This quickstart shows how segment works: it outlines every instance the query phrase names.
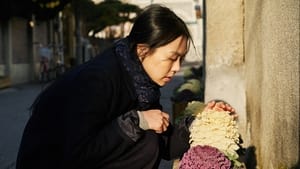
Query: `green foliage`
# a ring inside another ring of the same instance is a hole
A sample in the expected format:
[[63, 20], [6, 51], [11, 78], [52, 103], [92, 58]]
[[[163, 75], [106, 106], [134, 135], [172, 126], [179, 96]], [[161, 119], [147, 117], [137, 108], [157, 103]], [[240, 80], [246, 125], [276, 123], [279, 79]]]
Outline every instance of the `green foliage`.
[[53, 18], [57, 15], [59, 11], [62, 11], [67, 4], [71, 2], [71, 0], [32, 0], [33, 8], [32, 12], [36, 15], [36, 19], [41, 20], [47, 20]]
[[203, 111], [206, 105], [204, 102], [196, 101], [192, 101], [190, 102], [189, 102], [184, 110], [178, 114], [175, 118], [175, 124], [177, 124], [183, 119], [187, 116], [196, 116], [198, 113]]
[[182, 92], [182, 91], [187, 89], [188, 90], [192, 91], [193, 93], [197, 95], [201, 94], [203, 86], [199, 79], [188, 79], [175, 90], [175, 94]]
[[202, 71], [202, 66], [197, 67], [199, 68], [195, 67], [189, 67], [185, 69], [184, 68], [183, 75], [183, 76], [185, 80], [193, 78], [196, 78], [201, 79], [202, 77], [203, 72]]
[[31, 3], [28, 3], [28, 1], [20, 1], [14, 0], [16, 1], [10, 0], [1, 0], [0, 3], [0, 18], [1, 20], [6, 19], [4, 20], [8, 19], [13, 16], [18, 16], [29, 17], [30, 15], [31, 7]]
[[129, 16], [130, 13], [137, 13], [141, 10], [138, 6], [131, 4], [123, 3], [119, 1], [114, 0], [104, 1], [98, 4], [93, 4], [95, 3], [90, 0], [78, 0], [77, 5], [81, 8], [78, 8], [79, 11], [83, 22], [86, 27], [87, 32], [91, 31], [92, 29], [95, 33], [104, 29], [105, 27], [113, 25], [117, 25], [123, 22], [129, 21], [133, 21], [132, 20]]
[[57, 15], [57, 13], [63, 9], [71, 0], [1, 0], [0, 3], [0, 18], [3, 19], [8, 19], [11, 17], [21, 17], [25, 18], [30, 19], [33, 13], [35, 15], [37, 20], [47, 20], [52, 18]]
[[189, 102], [187, 106], [183, 112], [182, 113], [186, 115], [194, 115], [194, 116], [198, 114], [198, 113], [203, 111], [206, 105], [204, 102], [196, 101], [191, 101], [193, 102]]
[[183, 75], [184, 79], [189, 79], [189, 78], [194, 76], [194, 74], [191, 68], [189, 67], [183, 70]]

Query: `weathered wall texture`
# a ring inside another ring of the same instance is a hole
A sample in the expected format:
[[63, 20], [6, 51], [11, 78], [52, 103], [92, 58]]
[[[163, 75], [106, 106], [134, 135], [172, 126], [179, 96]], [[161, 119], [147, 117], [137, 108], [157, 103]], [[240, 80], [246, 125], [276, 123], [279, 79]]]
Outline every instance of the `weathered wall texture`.
[[[299, 14], [300, 0], [281, 1], [267, 0], [233, 0], [229, 1], [215, 0], [206, 1], [207, 9], [207, 49], [206, 62], [207, 72], [205, 97], [206, 101], [216, 98], [220, 98], [226, 100], [234, 106], [241, 117], [240, 124], [245, 142], [245, 146], [255, 146], [255, 156], [257, 163], [257, 168], [262, 169], [281, 169], [296, 168], [297, 162], [299, 166], [299, 133], [300, 129], [299, 104], [299, 52], [300, 48], [299, 41]], [[253, 158], [251, 162], [256, 162]]]
[[278, 1], [270, 0], [253, 0], [249, 1], [245, 1], [245, 52], [246, 66], [245, 70], [247, 99], [247, 107], [249, 126], [251, 126], [251, 143], [255, 145], [258, 163], [259, 167], [264, 169], [291, 168], [299, 161], [299, 64], [299, 9], [300, 5], [299, 0]]
[[241, 0], [232, 0], [228, 1], [218, 0], [206, 0], [207, 11], [206, 9], [207, 15], [206, 35], [207, 39], [206, 70], [205, 100], [206, 102], [213, 99], [222, 99], [229, 103], [235, 108], [239, 115], [239, 127], [241, 132], [245, 137], [246, 129], [246, 122], [245, 89], [244, 78], [242, 73], [244, 68], [243, 47], [243, 4]]

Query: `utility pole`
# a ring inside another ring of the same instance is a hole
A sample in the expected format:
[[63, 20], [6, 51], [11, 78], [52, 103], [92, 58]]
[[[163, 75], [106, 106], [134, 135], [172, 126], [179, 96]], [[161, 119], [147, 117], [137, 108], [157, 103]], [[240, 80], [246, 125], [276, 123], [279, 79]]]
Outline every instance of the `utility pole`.
[[32, 53], [31, 64], [31, 68], [30, 73], [31, 77], [30, 77], [33, 82], [36, 78], [36, 76], [38, 72], [36, 69], [37, 52], [39, 44], [38, 43], [36, 39], [36, 23], [35, 14], [32, 14], [32, 18], [31, 19], [30, 24], [32, 31]]
[[81, 36], [80, 19], [80, 15], [79, 4], [78, 0], [73, 0], [73, 6], [75, 18], [75, 29], [76, 45], [76, 53], [75, 51], [76, 59], [76, 65], [80, 64], [82, 59], [81, 58]]
[[58, 49], [59, 53], [59, 59], [61, 64], [64, 65], [64, 46], [63, 31], [63, 13], [61, 12], [60, 11], [58, 16], [59, 22], [58, 20], [59, 28], [59, 51]]

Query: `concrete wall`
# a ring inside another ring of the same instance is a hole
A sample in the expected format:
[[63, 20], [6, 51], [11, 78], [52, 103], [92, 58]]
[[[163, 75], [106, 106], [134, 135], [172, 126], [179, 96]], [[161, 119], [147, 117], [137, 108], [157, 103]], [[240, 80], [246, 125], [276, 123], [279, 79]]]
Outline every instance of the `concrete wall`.
[[28, 82], [28, 79], [30, 79], [30, 50], [31, 44], [28, 43], [30, 43], [28, 31], [28, 24], [26, 20], [25, 19], [17, 18], [13, 18], [10, 20], [11, 24], [11, 33], [9, 37], [11, 42], [11, 47], [5, 50], [11, 50], [11, 55], [7, 55], [7, 61], [8, 59], [10, 64], [9, 67], [9, 75], [13, 84], [16, 84]]
[[206, 101], [217, 98], [226, 100], [235, 107], [240, 117], [240, 127], [243, 138], [245, 142], [244, 147], [254, 147], [254, 158], [248, 160], [252, 163], [252, 168], [256, 167], [262, 169], [286, 169], [299, 167], [299, 117], [299, 19], [299, 0], [280, 1], [268, 0], [233, 0], [229, 1], [215, 0], [206, 1], [207, 9], [207, 29], [206, 84], [205, 99]]
[[299, 161], [299, 65], [299, 9], [300, 5], [299, 0], [278, 1], [270, 0], [252, 0], [250, 1], [245, 1], [245, 52], [246, 66], [245, 73], [246, 81], [248, 122], [251, 127], [250, 136], [251, 134], [251, 143], [255, 145], [258, 163], [259, 167], [264, 169], [291, 168]]
[[241, 0], [232, 0], [228, 1], [218, 0], [210, 0], [206, 2], [207, 21], [206, 30], [206, 71], [205, 98], [205, 102], [215, 99], [219, 99], [224, 100], [229, 103], [235, 108], [239, 115], [239, 127], [241, 132], [245, 137], [246, 129], [246, 121], [245, 80], [242, 72], [244, 71], [243, 40], [243, 14], [243, 6]]

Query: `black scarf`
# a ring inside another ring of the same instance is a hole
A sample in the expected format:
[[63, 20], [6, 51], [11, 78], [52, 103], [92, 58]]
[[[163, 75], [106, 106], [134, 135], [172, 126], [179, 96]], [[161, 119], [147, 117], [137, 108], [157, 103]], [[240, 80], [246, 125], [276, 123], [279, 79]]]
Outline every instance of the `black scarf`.
[[125, 39], [118, 40], [115, 44], [115, 50], [117, 55], [121, 58], [121, 62], [132, 78], [132, 82], [133, 82], [135, 89], [135, 91], [138, 97], [138, 110], [147, 110], [158, 104], [159, 104], [160, 94], [160, 86], [153, 82], [143, 68], [143, 67], [135, 52], [131, 52], [129, 45], [129, 42], [127, 38], [123, 38]]

